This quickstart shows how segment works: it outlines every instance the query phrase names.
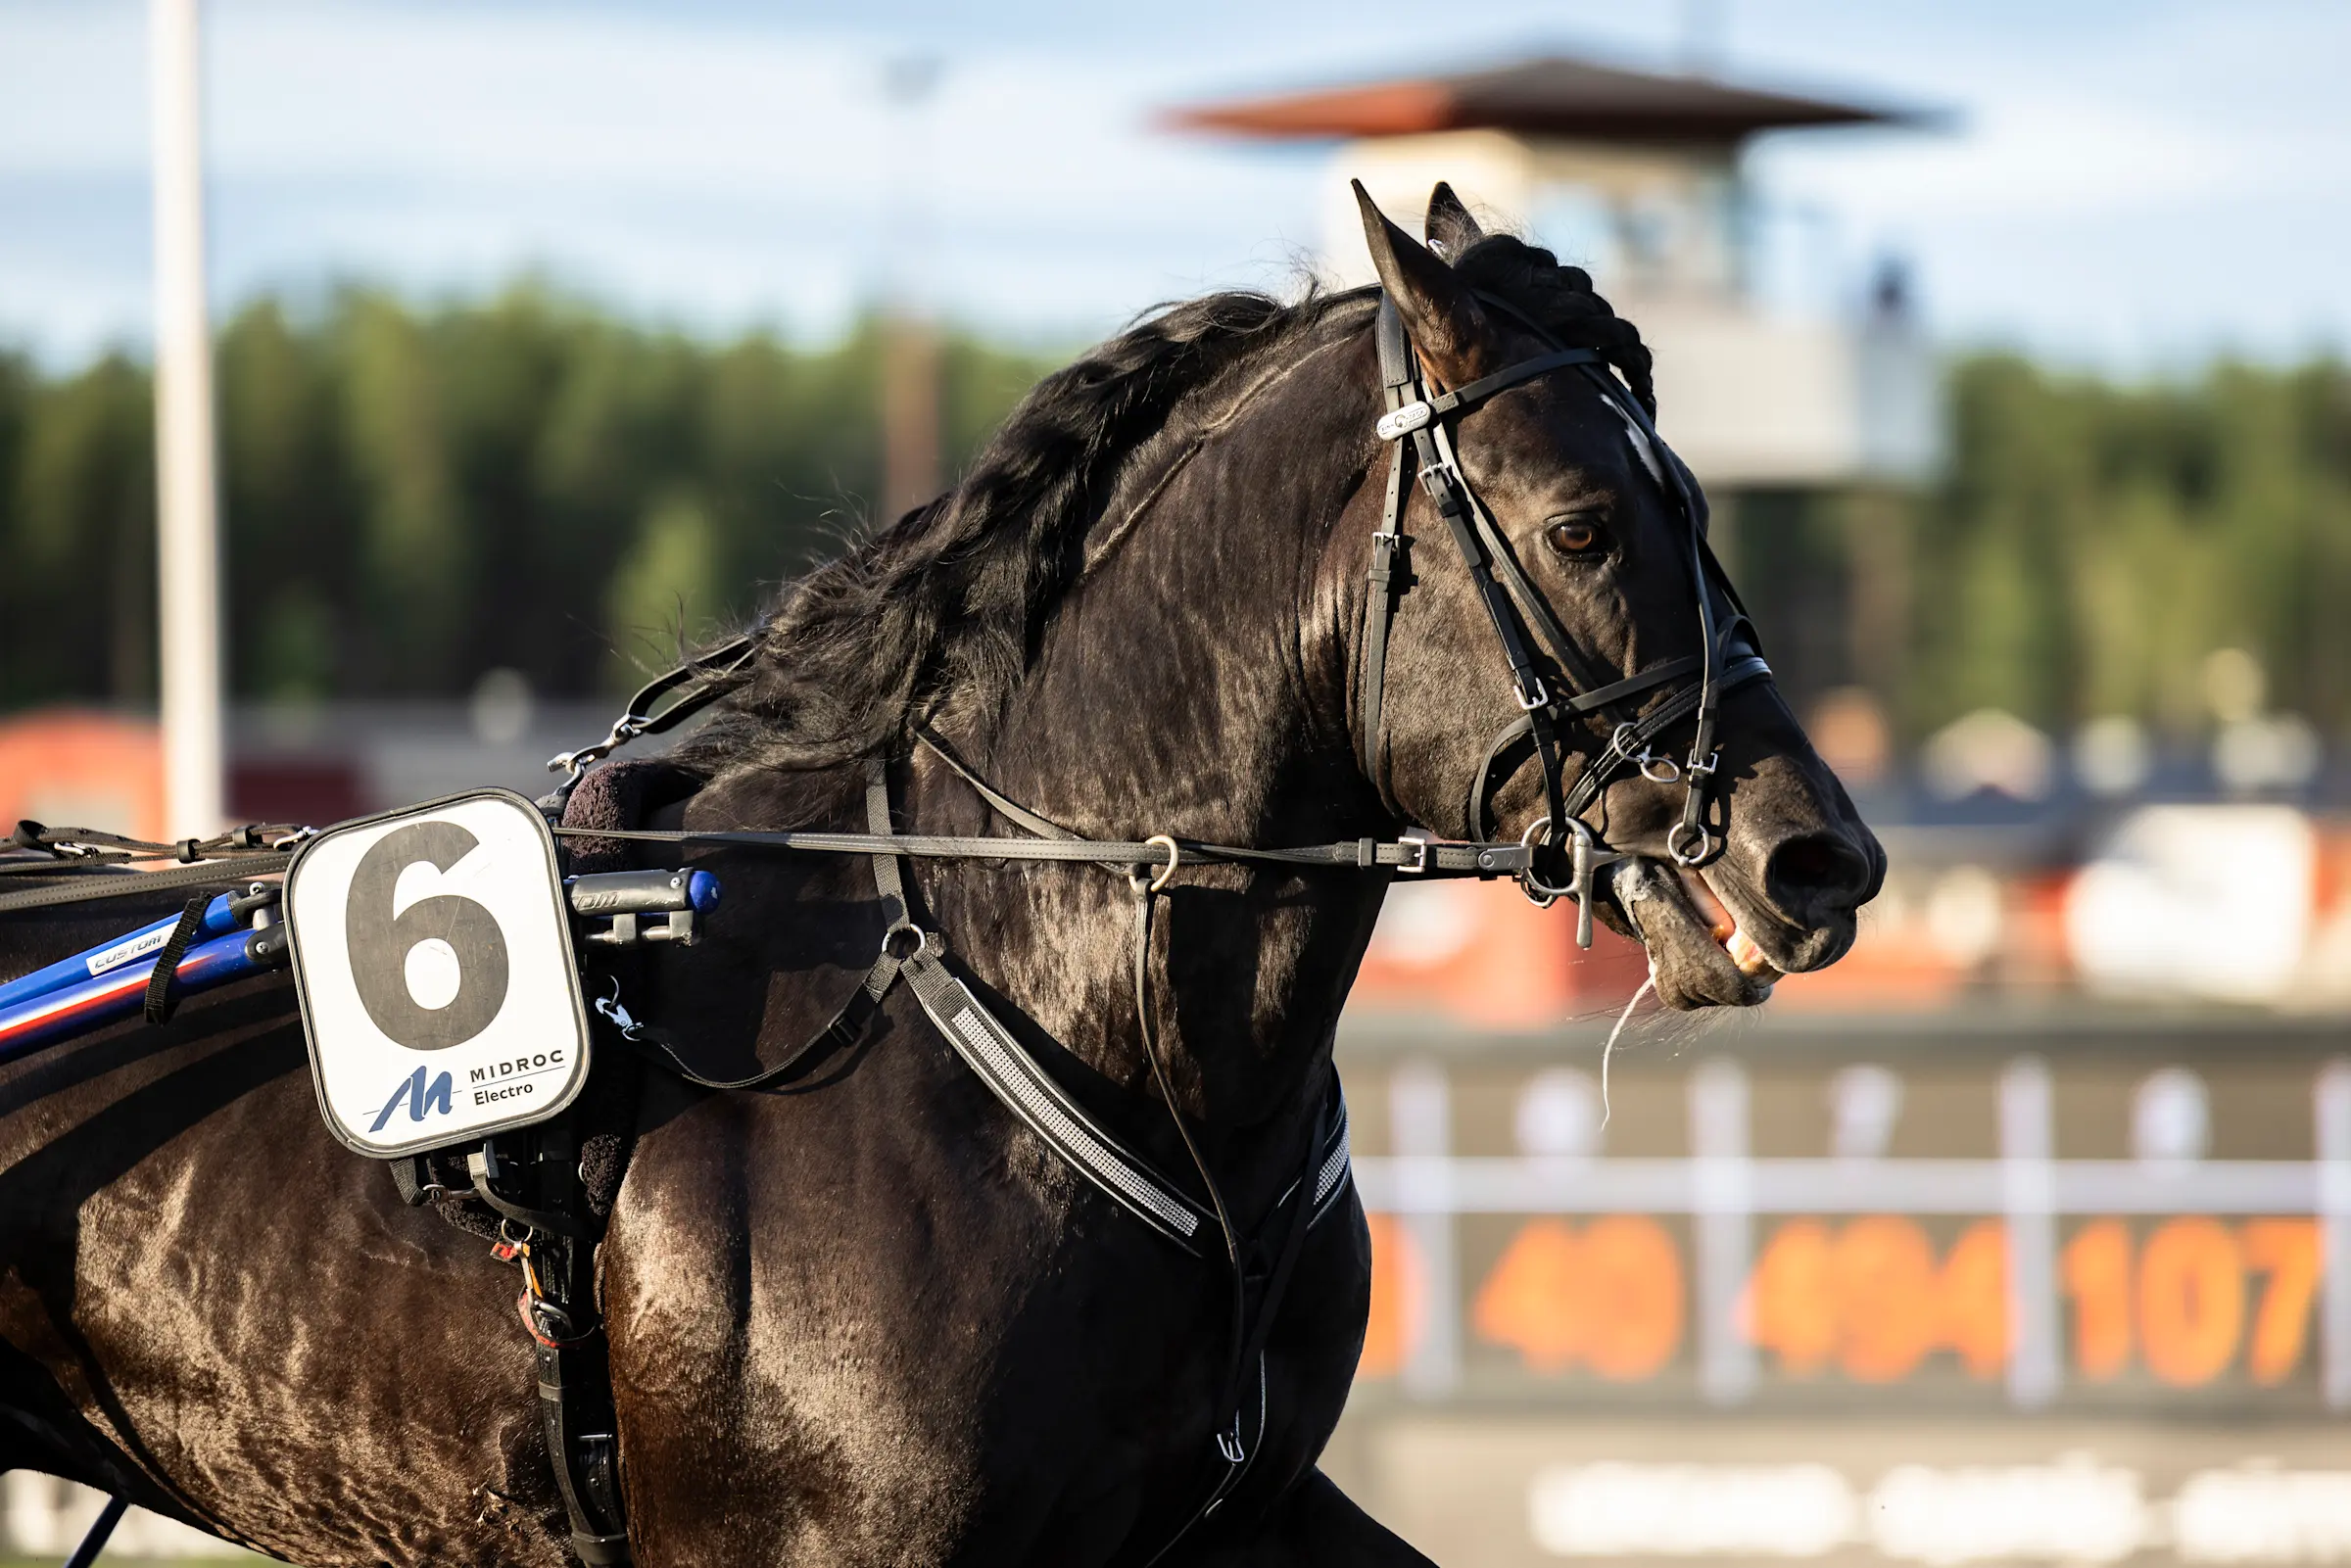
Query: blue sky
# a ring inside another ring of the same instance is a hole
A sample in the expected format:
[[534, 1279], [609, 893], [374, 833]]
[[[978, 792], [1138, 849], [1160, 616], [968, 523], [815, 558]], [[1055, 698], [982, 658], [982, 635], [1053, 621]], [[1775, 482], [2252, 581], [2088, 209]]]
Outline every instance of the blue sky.
[[[1652, 66], [1674, 63], [1697, 21], [1730, 75], [1950, 109], [1959, 123], [1936, 134], [1816, 132], [1765, 141], [1753, 159], [1756, 185], [1784, 234], [1774, 287], [1816, 302], [1851, 292], [1878, 254], [1907, 256], [1932, 328], [1952, 343], [2010, 342], [2064, 360], [2130, 372], [2183, 368], [2221, 352], [2287, 358], [2351, 341], [2351, 7], [2288, 0], [2203, 4], [1890, 0], [1685, 0], [1685, 4], [1193, 0], [1180, 7], [867, 0], [852, 8], [720, 3], [349, 3], [210, 0], [208, 74], [214, 295], [221, 303], [356, 276], [425, 293], [480, 290], [532, 268], [634, 312], [714, 332], [761, 321], [804, 337], [834, 333], [882, 284], [891, 237], [907, 232], [894, 170], [922, 166], [929, 291], [958, 319], [1031, 342], [1079, 340], [1158, 300], [1222, 284], [1282, 285], [1313, 236], [1320, 155], [1184, 139], [1153, 128], [1155, 110], [1200, 97], [1581, 49]], [[62, 363], [148, 330], [144, 6], [129, 0], [0, 0], [0, 336]], [[918, 52], [942, 62], [940, 88], [918, 129], [891, 116], [881, 88], [887, 63]]]

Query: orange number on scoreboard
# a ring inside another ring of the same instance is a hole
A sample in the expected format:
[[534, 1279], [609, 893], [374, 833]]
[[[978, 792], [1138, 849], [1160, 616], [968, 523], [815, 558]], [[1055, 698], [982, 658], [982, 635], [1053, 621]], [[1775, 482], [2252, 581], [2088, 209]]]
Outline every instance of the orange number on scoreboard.
[[2060, 1263], [2063, 1288], [2075, 1304], [2075, 1362], [2084, 1377], [2103, 1382], [2120, 1374], [2129, 1362], [2133, 1350], [2131, 1236], [2119, 1219], [2101, 1219], [2083, 1227], [2064, 1248]]
[[1391, 1375], [1399, 1370], [1418, 1339], [1424, 1305], [1425, 1271], [1409, 1230], [1392, 1214], [1367, 1215], [1372, 1255], [1369, 1311], [1358, 1374], [1367, 1377]]
[[1939, 1268], [1932, 1241], [1915, 1220], [1875, 1214], [1833, 1228], [1819, 1219], [1794, 1219], [1778, 1226], [1757, 1262], [1739, 1304], [1740, 1325], [1751, 1342], [1775, 1353], [1782, 1373], [1809, 1377], [1833, 1360], [1857, 1381], [1888, 1382], [1906, 1376], [1933, 1350], [1950, 1348], [1976, 1377], [1995, 1376], [2006, 1359], [2009, 1336], [2004, 1227], [1996, 1220], [1978, 1221], [1962, 1233]]
[[1957, 1354], [1970, 1374], [1981, 1379], [1996, 1376], [2005, 1364], [2011, 1340], [2006, 1226], [2000, 1221], [1986, 1219], [1971, 1223], [1955, 1242], [1942, 1271], [1943, 1343]]
[[2244, 1321], [2244, 1269], [2237, 1243], [2228, 1228], [2212, 1218], [2197, 1216], [2171, 1219], [2155, 1229], [2142, 1252], [2138, 1272], [2139, 1326], [2146, 1363], [2158, 1378], [2177, 1386], [2196, 1386], [2212, 1380], [2233, 1360]]
[[1484, 1340], [1518, 1350], [1527, 1366], [1539, 1373], [1566, 1371], [1582, 1354], [1586, 1337], [1579, 1279], [1582, 1249], [1575, 1234], [1564, 1221], [1549, 1218], [1533, 1220], [1517, 1232], [1471, 1305], [1471, 1327]]
[[2246, 1222], [2239, 1235], [2245, 1266], [2270, 1276], [2252, 1326], [2247, 1366], [2256, 1383], [2273, 1385], [2282, 1382], [2302, 1359], [2313, 1300], [2322, 1265], [2321, 1230], [2314, 1219], [2267, 1218]]
[[1611, 1380], [1636, 1380], [1653, 1375], [1669, 1361], [1681, 1341], [1685, 1308], [1681, 1259], [1672, 1238], [1653, 1218], [1613, 1214], [1594, 1221], [1580, 1233], [1559, 1219], [1536, 1219], [1520, 1229], [1479, 1290], [1469, 1310], [1471, 1327], [1484, 1341], [1516, 1349], [1530, 1369], [1553, 1374], [1580, 1365]]
[[[2258, 1218], [2233, 1228], [2208, 1216], [2178, 1216], [2157, 1225], [2138, 1250], [2125, 1221], [2106, 1217], [2082, 1226], [2062, 1250], [2060, 1286], [2072, 1303], [2074, 1361], [2079, 1376], [2098, 1382], [2120, 1376], [2136, 1352], [2156, 1378], [2181, 1388], [2209, 1384], [2245, 1349], [2247, 1373], [2261, 1386], [2281, 1384], [2303, 1360], [2323, 1261], [2322, 1230], [2311, 1218]], [[1923, 1227], [1906, 1216], [1869, 1214], [1835, 1227], [1817, 1218], [1794, 1218], [1775, 1227], [1737, 1304], [1739, 1329], [1749, 1341], [1773, 1353], [1784, 1375], [1808, 1378], [1833, 1361], [1857, 1382], [1891, 1382], [1906, 1377], [1934, 1350], [1951, 1350], [1974, 1377], [1996, 1377], [2012, 1346], [2006, 1227], [1992, 1218], [1969, 1224], [1940, 1262]], [[1647, 1215], [1610, 1215], [1578, 1229], [1560, 1218], [1534, 1219], [1518, 1231], [1471, 1303], [1470, 1325], [1483, 1340], [1516, 1350], [1530, 1369], [1550, 1374], [1580, 1367], [1615, 1381], [1651, 1377], [1673, 1358], [1685, 1330], [1686, 1295], [1680, 1254], [1670, 1234]], [[1369, 1377], [1398, 1370], [1418, 1333], [1427, 1282], [1408, 1231], [1391, 1216], [1373, 1215], [1372, 1309], [1360, 1371]], [[2248, 1329], [2247, 1274], [2265, 1276]]]
[[1838, 1346], [1838, 1311], [1832, 1277], [1832, 1245], [1828, 1225], [1816, 1219], [1798, 1219], [1779, 1225], [1755, 1266], [1739, 1303], [1740, 1322], [1749, 1341], [1777, 1354], [1782, 1372], [1798, 1377], [1810, 1377], [1828, 1362]]
[[[2082, 1227], [2065, 1249], [2061, 1264], [2064, 1287], [2075, 1303], [2075, 1361], [2080, 1374], [2093, 1380], [2112, 1379], [2128, 1366], [2135, 1341], [2154, 1376], [2177, 1386], [2198, 1386], [2219, 1377], [2245, 1344], [2248, 1374], [2263, 1386], [2283, 1382], [2302, 1360], [2322, 1263], [2321, 1233], [2316, 1221], [2300, 1218], [2251, 1219], [2234, 1230], [2212, 1218], [2183, 1215], [2155, 1226], [2134, 1267], [2132, 1236], [2122, 1219], [2102, 1219]], [[2246, 1274], [2267, 1274], [2267, 1283], [2246, 1333]]]
[[1595, 1373], [1614, 1381], [1634, 1381], [1654, 1375], [1671, 1359], [1682, 1337], [1685, 1294], [1680, 1258], [1672, 1238], [1655, 1220], [1640, 1215], [1611, 1215], [1597, 1219], [1586, 1229], [1582, 1243], [1588, 1287], [1586, 1357]]
[[1935, 1296], [1936, 1268], [1933, 1245], [1915, 1220], [1890, 1215], [1872, 1215], [1851, 1220], [1839, 1231], [1832, 1256], [1832, 1278], [1841, 1318], [1840, 1362], [1847, 1376], [1862, 1382], [1893, 1382], [1909, 1374], [1940, 1338]]

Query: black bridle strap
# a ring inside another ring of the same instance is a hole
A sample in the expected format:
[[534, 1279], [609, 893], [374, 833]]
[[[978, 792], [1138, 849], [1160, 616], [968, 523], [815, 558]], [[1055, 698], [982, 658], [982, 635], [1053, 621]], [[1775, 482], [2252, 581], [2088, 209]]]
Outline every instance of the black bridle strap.
[[[1463, 409], [1514, 385], [1562, 367], [1605, 363], [1602, 355], [1588, 349], [1561, 349], [1504, 368], [1451, 391], [1419, 397], [1392, 404], [1389, 417], [1382, 420], [1378, 434], [1391, 440]], [[1382, 298], [1383, 310], [1391, 308], [1391, 302]]]
[[[550, 771], [566, 771], [568, 776], [555, 792], [559, 804], [591, 765], [636, 738], [665, 734], [717, 699], [729, 689], [725, 680], [743, 669], [757, 652], [757, 633], [743, 634], [652, 679], [633, 694], [604, 739], [571, 752], [561, 753], [549, 762]], [[656, 712], [655, 703], [683, 687], [685, 693]]]
[[917, 725], [914, 731], [915, 739], [983, 798], [985, 803], [1002, 817], [1040, 838], [1078, 840], [1079, 834], [1014, 801], [994, 788], [955, 754], [928, 725]]
[[1470, 489], [1444, 425], [1432, 425], [1428, 437], [1438, 451], [1447, 479], [1460, 494], [1498, 575], [1507, 586], [1524, 620], [1549, 647], [1563, 673], [1579, 692], [1609, 687], [1611, 672], [1604, 671], [1579, 648], [1524, 570], [1495, 523]]
[[[1622, 726], [1611, 736], [1608, 745], [1591, 759], [1562, 803], [1567, 816], [1577, 816], [1597, 799], [1602, 788], [1626, 766], [1640, 762], [1648, 742], [1693, 712], [1699, 699], [1698, 689], [1690, 687], [1634, 723]], [[1532, 739], [1532, 727], [1524, 715], [1506, 726], [1490, 743], [1480, 767], [1473, 773], [1463, 814], [1471, 837], [1481, 837], [1486, 830], [1486, 804], [1498, 786], [1493, 774], [1498, 763], [1516, 746]], [[1759, 656], [1750, 655], [1733, 660], [1717, 687], [1723, 693], [1771, 675], [1769, 667]], [[1669, 662], [1626, 685], [1655, 686], [1697, 667], [1695, 655]]]
[[1527, 643], [1511, 596], [1495, 578], [1492, 558], [1480, 539], [1468, 506], [1424, 432], [1414, 435], [1420, 466], [1419, 479], [1449, 530], [1501, 642], [1520, 707], [1532, 713], [1548, 705], [1549, 694]]
[[1582, 715], [1616, 706], [1627, 699], [1678, 679], [1701, 668], [1703, 661], [1697, 655], [1685, 655], [1652, 667], [1633, 676], [1572, 696], [1564, 704], [1568, 711]]
[[[1378, 789], [1387, 635], [1395, 610], [1395, 564], [1403, 543], [1401, 528], [1407, 491], [1410, 447], [1400, 440], [1392, 445], [1380, 527], [1374, 534], [1367, 583], [1359, 708], [1363, 768], [1367, 779]], [[1399, 315], [1383, 302], [1375, 317], [1375, 339], [1385, 405], [1391, 415], [1411, 399], [1415, 379], [1415, 361]]]

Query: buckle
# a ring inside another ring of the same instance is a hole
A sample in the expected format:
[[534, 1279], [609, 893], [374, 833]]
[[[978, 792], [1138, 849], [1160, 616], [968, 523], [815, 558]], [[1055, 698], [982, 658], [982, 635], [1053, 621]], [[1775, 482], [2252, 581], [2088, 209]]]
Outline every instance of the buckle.
[[1431, 849], [1434, 835], [1428, 829], [1406, 829], [1397, 841], [1398, 848], [1410, 848], [1410, 858], [1399, 862], [1396, 870], [1403, 874], [1421, 874], [1429, 870]]
[[1513, 683], [1513, 693], [1518, 705], [1522, 710], [1530, 713], [1550, 706], [1550, 696], [1540, 677], [1529, 674], [1528, 678], [1534, 683], [1531, 696], [1524, 688]]
[[1375, 422], [1375, 432], [1381, 441], [1394, 441], [1427, 425], [1433, 416], [1433, 410], [1427, 401], [1415, 400], [1384, 414]]

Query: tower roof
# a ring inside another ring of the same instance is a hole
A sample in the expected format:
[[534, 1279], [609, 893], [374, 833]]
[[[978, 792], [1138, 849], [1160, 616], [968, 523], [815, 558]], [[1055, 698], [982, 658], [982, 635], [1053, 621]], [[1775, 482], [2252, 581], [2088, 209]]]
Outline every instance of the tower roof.
[[1483, 128], [1610, 142], [1735, 144], [1762, 130], [1810, 126], [1920, 122], [1932, 118], [1916, 110], [1838, 102], [1733, 84], [1704, 76], [1652, 73], [1555, 55], [1478, 71], [1406, 78], [1178, 108], [1167, 119], [1175, 127], [1271, 139], [1367, 138]]

